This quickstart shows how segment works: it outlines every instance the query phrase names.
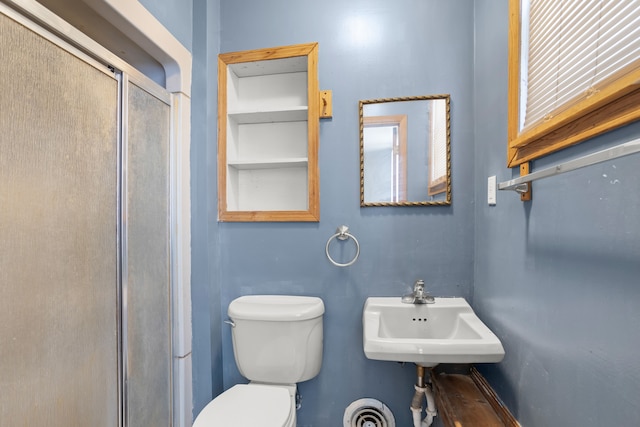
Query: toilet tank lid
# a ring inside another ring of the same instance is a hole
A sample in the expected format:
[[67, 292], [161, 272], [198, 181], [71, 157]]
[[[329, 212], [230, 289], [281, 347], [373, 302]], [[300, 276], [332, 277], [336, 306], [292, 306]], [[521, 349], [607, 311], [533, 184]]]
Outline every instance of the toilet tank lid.
[[233, 319], [278, 321], [296, 321], [316, 318], [320, 316], [324, 313], [324, 305], [322, 299], [316, 297], [300, 296], [278, 295], [250, 295], [239, 297], [231, 302], [228, 309], [228, 315]]

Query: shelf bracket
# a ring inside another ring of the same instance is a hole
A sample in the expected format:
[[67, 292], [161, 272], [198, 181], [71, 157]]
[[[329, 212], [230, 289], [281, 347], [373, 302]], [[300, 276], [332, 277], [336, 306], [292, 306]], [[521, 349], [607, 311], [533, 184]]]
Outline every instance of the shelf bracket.
[[332, 90], [321, 90], [320, 93], [320, 118], [332, 118]]
[[[527, 182], [516, 186], [514, 190], [520, 194], [521, 201], [532, 201], [532, 192], [531, 183]], [[520, 165], [520, 176], [522, 177], [530, 174], [530, 162], [526, 162], [521, 164]]]

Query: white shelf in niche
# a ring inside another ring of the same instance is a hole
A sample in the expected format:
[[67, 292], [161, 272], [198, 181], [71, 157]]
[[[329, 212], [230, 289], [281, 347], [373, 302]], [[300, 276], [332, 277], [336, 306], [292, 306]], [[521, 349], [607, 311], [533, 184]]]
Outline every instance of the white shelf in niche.
[[265, 76], [266, 75], [281, 74], [303, 72], [307, 72], [307, 60], [306, 56], [293, 56], [295, 57], [281, 58], [277, 60], [267, 60], [244, 62], [235, 63], [228, 66], [229, 70], [239, 77]]
[[280, 168], [287, 168], [302, 167], [306, 166], [308, 162], [308, 158], [276, 158], [272, 159], [248, 159], [229, 161], [228, 165], [236, 169], [240, 169], [244, 170], [255, 169]]
[[283, 168], [239, 169], [230, 167], [228, 176], [229, 184], [227, 207], [229, 211], [270, 211], [303, 210], [308, 209], [307, 200], [308, 196], [306, 183], [307, 170], [306, 163], [304, 166]]
[[233, 120], [238, 124], [252, 124], [261, 123], [280, 122], [303, 121], [307, 121], [308, 107], [306, 106], [288, 108], [265, 110], [267, 109], [248, 111], [234, 111], [228, 112], [229, 119]]
[[[233, 71], [229, 69], [228, 82], [227, 101], [228, 111], [241, 111], [286, 109], [290, 107], [308, 106], [307, 94], [307, 84], [308, 76], [307, 72], [299, 72], [253, 76], [249, 77], [236, 75]], [[262, 62], [279, 62], [279, 60]]]

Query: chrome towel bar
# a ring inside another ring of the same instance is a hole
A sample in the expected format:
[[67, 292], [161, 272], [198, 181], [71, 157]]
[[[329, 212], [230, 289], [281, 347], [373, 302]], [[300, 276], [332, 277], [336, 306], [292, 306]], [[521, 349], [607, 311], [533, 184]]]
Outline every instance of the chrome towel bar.
[[498, 183], [498, 190], [511, 190], [520, 193], [526, 193], [531, 182], [536, 180], [553, 176], [617, 158], [640, 152], [640, 139], [634, 140], [575, 159], [516, 178], [506, 181]]

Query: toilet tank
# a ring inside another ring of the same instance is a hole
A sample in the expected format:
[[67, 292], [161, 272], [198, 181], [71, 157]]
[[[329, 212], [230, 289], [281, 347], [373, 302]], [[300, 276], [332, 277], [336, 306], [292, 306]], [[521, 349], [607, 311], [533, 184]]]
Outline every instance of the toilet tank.
[[238, 369], [245, 378], [254, 381], [283, 384], [292, 384], [311, 379], [319, 373], [322, 364], [323, 342], [323, 321], [324, 305], [322, 299], [315, 297], [271, 295], [253, 295], [239, 297], [231, 302], [227, 313], [235, 325], [232, 329], [232, 339], [235, 358]]

